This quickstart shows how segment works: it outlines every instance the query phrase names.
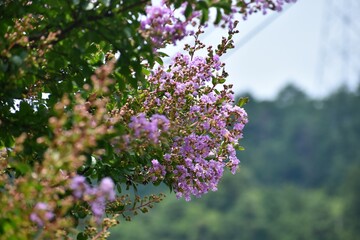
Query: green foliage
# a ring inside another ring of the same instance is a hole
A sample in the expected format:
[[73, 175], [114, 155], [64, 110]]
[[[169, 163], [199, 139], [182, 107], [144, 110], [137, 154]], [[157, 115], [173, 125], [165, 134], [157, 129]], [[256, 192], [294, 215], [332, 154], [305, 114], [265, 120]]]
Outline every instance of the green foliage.
[[[359, 127], [358, 120], [360, 116], [357, 110], [359, 99], [358, 93], [351, 93], [340, 89], [324, 100], [312, 100], [299, 90], [291, 85], [282, 91], [274, 102], [261, 102], [251, 101], [246, 105], [249, 116], [256, 116], [250, 120], [245, 133], [247, 138], [243, 145], [247, 149], [253, 146], [262, 151], [246, 151], [242, 154], [244, 159], [243, 164], [251, 168], [263, 183], [282, 184], [284, 181], [307, 187], [328, 186], [328, 192], [334, 192], [339, 181], [343, 182], [351, 163], [359, 161], [360, 149], [355, 146], [359, 138]], [[262, 170], [269, 166], [273, 166], [267, 171]]]
[[[138, 185], [159, 184], [165, 179], [155, 180], [150, 170], [154, 159], [162, 161], [165, 153], [174, 137], [165, 134], [170, 124], [165, 123], [169, 116], [153, 122], [153, 132], [158, 133], [156, 128], [162, 125], [161, 132], [155, 141], [144, 140], [147, 130], [142, 125], [129, 129], [131, 118], [143, 112], [145, 121], [154, 114], [162, 114], [165, 110], [144, 103], [152, 97], [149, 77], [156, 63], [163, 65], [161, 48], [184, 38], [192, 24], [202, 25], [209, 21], [210, 7], [218, 10], [218, 18], [229, 12], [232, 1], [189, 1], [185, 11], [185, 19], [167, 16], [167, 21], [157, 26], [151, 11], [151, 0], [129, 0], [125, 1], [103, 0], [96, 1], [80, 0], [44, 0], [34, 1], [22, 0], [14, 1], [0, 1], [0, 193], [0, 206], [4, 208], [0, 215], [0, 239], [63, 238], [77, 234], [78, 239], [105, 239], [110, 227], [117, 223], [116, 218], [121, 215], [128, 220], [127, 212], [147, 212], [152, 205], [162, 200], [162, 195], [139, 198], [135, 193], [132, 198], [122, 192], [129, 189], [137, 191]], [[161, 7], [171, 12], [184, 4], [181, 0], [174, 0]], [[229, 37], [217, 51], [218, 58], [232, 45]], [[174, 29], [176, 37], [164, 34], [165, 25]], [[147, 29], [141, 25], [143, 18], [149, 20]], [[167, 174], [170, 189], [174, 176]], [[224, 76], [218, 76], [219, 80], [216, 84], [225, 82]], [[184, 110], [178, 109], [173, 110], [189, 112], [190, 106], [185, 106]], [[156, 34], [159, 38], [159, 47], [153, 40]], [[212, 54], [206, 64], [215, 63]], [[215, 65], [210, 75], [215, 76]], [[113, 191], [115, 186], [118, 191], [118, 196]], [[73, 187], [74, 178], [79, 181]], [[138, 130], [142, 135], [134, 134]], [[184, 122], [184, 129], [189, 126]], [[163, 17], [155, 14], [155, 18]], [[231, 30], [230, 35], [236, 33]]]
[[[229, 106], [233, 104], [231, 87], [224, 85], [224, 91], [215, 90], [215, 86], [224, 84], [227, 76], [219, 59], [229, 49], [234, 48], [232, 38], [237, 22], [233, 18], [234, 8], [244, 17], [256, 11], [279, 10], [284, 1], [268, 1], [191, 0], [186, 2], [179, 0], [164, 1], [160, 10], [148, 0], [128, 0], [124, 1], [106, 0], [91, 1], [87, 0], [5, 0], [0, 2], [0, 204], [0, 239], [65, 239], [69, 238], [86, 239], [105, 239], [108, 235], [108, 229], [117, 224], [119, 216], [130, 221], [130, 214], [145, 213], [155, 204], [163, 199], [163, 194], [138, 197], [138, 185], [159, 185], [165, 183], [178, 194], [183, 194], [189, 200], [191, 194], [198, 196], [214, 189], [222, 174], [222, 169], [225, 165], [235, 172], [238, 163], [234, 148], [244, 149], [237, 144], [248, 118], [242, 108]], [[207, 57], [193, 58], [195, 52], [205, 47], [198, 39], [202, 26], [209, 21], [212, 10], [216, 12], [215, 24], [228, 28], [229, 38], [224, 38], [216, 49], [209, 47]], [[175, 59], [173, 65], [163, 66], [161, 49], [182, 39], [189, 34], [196, 38], [194, 46], [185, 46], [192, 61], [184, 55]], [[192, 133], [209, 139], [208, 146], [195, 148], [197, 138], [191, 139], [191, 148], [195, 149], [194, 154], [181, 149], [186, 137]], [[188, 157], [191, 163], [185, 167], [195, 169], [185, 180], [186, 171], [176, 174], [175, 169], [183, 164]], [[217, 162], [204, 158], [205, 173], [194, 164], [199, 162], [198, 155], [217, 156]], [[191, 113], [191, 107], [199, 107], [203, 116]], [[199, 26], [196, 34], [190, 33], [187, 28]], [[213, 109], [208, 107], [213, 97], [217, 100]], [[203, 95], [210, 95], [216, 93], [205, 102], [201, 100]], [[165, 164], [165, 153], [170, 153], [171, 160]], [[215, 221], [217, 215], [213, 215], [205, 225]], [[212, 77], [214, 81], [212, 87], [205, 84]], [[205, 124], [208, 119], [218, 119], [209, 125]], [[126, 190], [133, 190], [135, 194], [127, 195]], [[241, 106], [248, 101], [244, 99], [239, 102]], [[166, 80], [166, 87], [159, 80]], [[228, 129], [222, 130], [222, 122]], [[194, 124], [194, 117], [199, 119]], [[196, 186], [190, 189], [185, 186]]]

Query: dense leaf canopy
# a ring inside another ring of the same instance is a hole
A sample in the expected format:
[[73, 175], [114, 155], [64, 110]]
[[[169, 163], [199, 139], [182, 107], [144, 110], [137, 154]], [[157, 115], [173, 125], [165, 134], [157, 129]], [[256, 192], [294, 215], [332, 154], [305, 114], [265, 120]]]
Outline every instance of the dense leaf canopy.
[[[64, 0], [15, 1], [6, 0], [0, 3], [0, 204], [4, 208], [0, 215], [0, 233], [7, 239], [47, 238], [52, 237], [60, 238], [71, 237], [101, 239], [106, 238], [108, 228], [117, 224], [119, 214], [129, 220], [128, 212], [145, 211], [154, 204], [162, 200], [162, 195], [152, 195], [141, 198], [136, 194], [132, 199], [122, 191], [132, 189], [136, 192], [138, 186], [150, 184], [158, 185], [162, 183], [175, 192], [177, 197], [183, 197], [187, 200], [216, 190], [225, 168], [229, 168], [234, 174], [238, 168], [239, 161], [236, 155], [236, 149], [242, 149], [238, 142], [242, 137], [242, 131], [247, 121], [247, 115], [242, 106], [247, 100], [242, 98], [236, 106], [231, 85], [224, 85], [227, 75], [220, 57], [233, 47], [233, 36], [236, 32], [235, 12], [244, 18], [255, 12], [273, 10], [280, 11], [283, 5], [295, 0], [275, 1], [266, 0], [238, 1], [165, 1], [153, 6], [150, 0]], [[210, 22], [228, 29], [228, 36], [222, 39], [217, 47], [205, 46], [199, 39], [205, 25]], [[189, 35], [193, 40], [193, 44], [184, 46], [185, 53], [177, 54], [169, 65], [164, 65], [162, 49], [169, 45], [174, 45]], [[200, 49], [206, 49], [205, 55], [199, 55]]]

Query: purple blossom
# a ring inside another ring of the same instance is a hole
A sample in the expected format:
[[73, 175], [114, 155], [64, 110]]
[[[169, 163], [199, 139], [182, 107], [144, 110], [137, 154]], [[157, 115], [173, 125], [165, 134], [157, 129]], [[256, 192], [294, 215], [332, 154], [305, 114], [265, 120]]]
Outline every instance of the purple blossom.
[[223, 174], [224, 164], [220, 162], [211, 160], [207, 161], [199, 157], [197, 160], [190, 163], [188, 158], [186, 166], [181, 165], [177, 166], [177, 170], [174, 173], [177, 179], [177, 184], [174, 185], [174, 190], [175, 188], [177, 198], [184, 197], [186, 201], [191, 201], [191, 194], [197, 197], [201, 197], [201, 195], [205, 194], [209, 191], [217, 191], [217, 185]]
[[[240, 161], [236, 156], [235, 147], [242, 136], [242, 131], [247, 121], [247, 115], [244, 109], [234, 105], [234, 95], [230, 85], [216, 91], [211, 85], [213, 78], [219, 78], [218, 72], [223, 65], [218, 55], [210, 53], [207, 58], [196, 56], [191, 58], [187, 55], [179, 53], [173, 58], [173, 62], [167, 69], [160, 65], [147, 79], [151, 87], [144, 100], [146, 104], [143, 109], [143, 113], [132, 116], [129, 125], [131, 138], [147, 139], [151, 143], [159, 143], [161, 133], [166, 131], [169, 136], [166, 140], [169, 144], [161, 162], [155, 159], [152, 160], [148, 175], [152, 181], [161, 181], [167, 177], [167, 171], [172, 171], [171, 178], [172, 185], [177, 197], [184, 197], [188, 202], [192, 196], [199, 197], [208, 192], [217, 190], [217, 185], [221, 178], [225, 167], [229, 168], [232, 173], [236, 172]], [[161, 108], [161, 115], [154, 115], [149, 118], [147, 115]]]
[[74, 197], [78, 199], [82, 198], [84, 194], [88, 192], [90, 188], [88, 184], [86, 182], [86, 178], [83, 176], [76, 175], [73, 179], [72, 179], [70, 184], [70, 188], [73, 192]]
[[55, 216], [48, 204], [41, 202], [40, 202], [36, 204], [33, 211], [30, 215], [30, 220], [35, 223], [39, 226], [44, 226], [44, 223], [47, 221], [51, 221]]
[[190, 112], [192, 113], [196, 113], [200, 111], [200, 106], [196, 105], [194, 105], [190, 107]]
[[86, 181], [86, 177], [77, 175], [71, 181], [69, 186], [72, 191], [75, 198], [81, 200], [86, 201], [90, 204], [93, 215], [98, 219], [104, 214], [105, 210], [106, 202], [115, 200], [116, 194], [114, 189], [115, 185], [112, 179], [108, 177], [103, 178], [100, 182], [99, 187], [90, 187]]
[[33, 213], [30, 214], [30, 220], [35, 223], [39, 226], [43, 226], [44, 224], [43, 220], [37, 215], [39, 214], [37, 214], [33, 212]]
[[229, 159], [229, 165], [231, 169], [231, 173], [234, 174], [235, 174], [237, 169], [238, 169], [238, 166], [240, 162], [238, 158], [235, 156], [230, 156]]
[[93, 200], [89, 202], [89, 203], [91, 207], [92, 212], [96, 219], [100, 219], [103, 215], [105, 211], [106, 203], [106, 199], [102, 196], [98, 196]]
[[272, 4], [268, 4], [270, 3], [266, 0], [256, 0], [254, 4], [254, 5], [249, 6], [248, 9], [247, 14], [251, 14], [257, 10], [254, 9], [258, 9], [261, 10], [263, 14], [266, 14], [268, 9], [272, 6], [274, 7], [276, 11], [282, 11], [284, 3], [294, 3], [297, 1], [295, 0], [280, 0], [272, 1]]
[[169, 161], [171, 160], [171, 155], [167, 153], [164, 155], [164, 160]]
[[216, 70], [220, 70], [222, 64], [220, 60], [220, 58], [216, 53], [213, 57], [213, 68]]
[[152, 115], [150, 119], [151, 119], [152, 124], [153, 124], [159, 127], [161, 131], [167, 131], [169, 129], [170, 125], [170, 121], [163, 115], [157, 114], [153, 114], [155, 115]]
[[164, 166], [160, 164], [158, 160], [154, 159], [151, 161], [152, 165], [149, 170], [150, 176], [152, 176], [152, 181], [154, 182], [158, 180], [158, 179], [162, 179], [164, 178], [166, 174], [166, 170]]
[[237, 123], [234, 125], [234, 130], [241, 131], [242, 131], [245, 125], [241, 122]]
[[115, 200], [115, 193], [114, 189], [115, 185], [111, 178], [107, 177], [101, 180], [98, 190], [100, 194], [106, 198], [106, 199], [111, 201]]
[[141, 138], [149, 140], [154, 144], [156, 144], [159, 142], [159, 138], [162, 132], [166, 132], [169, 128], [170, 127], [170, 123], [168, 119], [164, 116], [159, 114], [155, 114], [148, 120], [145, 115], [145, 113], [141, 113], [139, 114], [131, 117], [131, 121], [129, 124], [129, 128], [133, 130], [133, 135], [134, 137], [139, 139]]
[[222, 21], [223, 19], [224, 23], [228, 25], [229, 30], [233, 30], [235, 26], [234, 27], [235, 18], [234, 20], [235, 16], [235, 15], [238, 11], [238, 8], [236, 6], [232, 6], [231, 9], [231, 11], [229, 15], [223, 15], [222, 17]]
[[[172, 9], [162, 2], [160, 6], [147, 6], [145, 10], [147, 15], [141, 20], [140, 24], [140, 28], [144, 35], [150, 37], [152, 44], [156, 47], [163, 47], [167, 40], [168, 41], [174, 44], [192, 32], [190, 29], [192, 19], [199, 13], [195, 12], [187, 19], [182, 19], [179, 17], [175, 17], [176, 13]], [[180, 12], [185, 10], [187, 4], [183, 4], [180, 8]]]
[[108, 201], [113, 201], [115, 200], [115, 196], [116, 194], [114, 189], [115, 185], [111, 178], [107, 177], [102, 179], [98, 187], [97, 188], [93, 188], [90, 194], [91, 199], [89, 202], [92, 211], [96, 219], [100, 219], [103, 215], [105, 211], [106, 203]]

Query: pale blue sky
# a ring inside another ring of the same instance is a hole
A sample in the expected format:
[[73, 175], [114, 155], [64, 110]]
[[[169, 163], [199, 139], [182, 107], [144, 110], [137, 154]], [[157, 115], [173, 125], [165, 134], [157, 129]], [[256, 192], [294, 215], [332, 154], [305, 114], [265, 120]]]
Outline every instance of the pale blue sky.
[[[241, 47], [235, 45], [235, 50], [229, 51], [230, 56], [224, 56], [222, 60], [226, 62], [226, 69], [229, 73], [228, 83], [233, 83], [236, 93], [248, 92], [260, 99], [270, 99], [275, 97], [280, 89], [289, 83], [294, 84], [311, 96], [321, 97], [345, 83], [353, 87], [357, 84], [355, 78], [345, 81], [333, 67], [326, 63], [328, 68], [326, 69], [328, 76], [324, 79], [319, 79], [319, 70], [323, 61], [321, 61], [321, 49], [330, 44], [326, 39], [326, 21], [328, 21], [328, 31], [334, 35], [341, 35], [341, 28], [337, 33], [331, 25], [337, 21], [330, 21], [325, 11], [326, 4], [329, 4], [330, 0], [299, 0], [281, 13], [270, 13], [264, 16], [260, 13], [251, 16], [245, 21], [240, 21], [238, 28], [241, 32], [234, 38], [236, 42], [240, 42], [260, 26], [266, 26]], [[226, 32], [210, 27], [202, 37], [203, 42], [214, 46], [218, 44], [222, 36], [226, 36]], [[170, 56], [180, 49], [179, 45], [167, 50]], [[335, 4], [342, 5], [349, 3], [343, 0]], [[331, 57], [340, 58], [328, 52], [327, 58]], [[267, 21], [272, 23], [266, 25]], [[356, 33], [360, 36], [360, 32]]]
[[[319, 63], [319, 58], [321, 39], [321, 32], [323, 16], [323, 0], [298, 0], [298, 2], [282, 13], [276, 19], [241, 48], [235, 49], [236, 52], [226, 59], [227, 69], [230, 75], [229, 80], [234, 84], [235, 90], [240, 92], [249, 91], [257, 97], [266, 99], [274, 97], [283, 86], [290, 82], [294, 83], [298, 86], [311, 94], [317, 94], [319, 83], [316, 78], [316, 69]], [[246, 36], [248, 32], [272, 18], [271, 16], [263, 16], [260, 14], [257, 16], [252, 16], [247, 22], [241, 22], [239, 38]]]
[[[269, 99], [275, 97], [278, 91], [285, 85], [291, 82], [312, 96], [321, 97], [332, 91], [341, 85], [346, 84], [352, 89], [357, 86], [358, 78], [354, 72], [360, 70], [358, 58], [360, 34], [357, 24], [358, 19], [359, 2], [353, 1], [335, 0], [334, 5], [338, 5], [333, 15], [328, 14], [330, 9], [334, 10], [335, 8], [326, 8], [326, 4], [330, 4], [330, 0], [298, 0], [296, 3], [280, 14], [275, 20], [243, 46], [237, 49], [226, 61], [228, 70], [230, 74], [229, 80], [234, 84], [236, 91], [243, 92], [247, 91], [262, 99]], [[274, 17], [257, 15], [240, 25], [240, 39], [245, 36], [255, 28]], [[341, 55], [335, 53], [351, 45], [346, 52], [351, 60], [345, 68], [349, 75], [343, 74], [344, 70]], [[347, 27], [341, 24], [340, 11], [347, 17], [351, 16]], [[323, 67], [323, 80], [319, 71]], [[328, 49], [325, 56], [321, 49]], [[332, 46], [338, 43], [338, 47]]]

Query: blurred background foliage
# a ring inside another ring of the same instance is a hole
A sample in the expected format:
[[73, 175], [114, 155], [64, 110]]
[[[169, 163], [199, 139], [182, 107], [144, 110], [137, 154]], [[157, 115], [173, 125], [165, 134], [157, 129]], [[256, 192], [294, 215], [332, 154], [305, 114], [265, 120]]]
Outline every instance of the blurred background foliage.
[[[345, 88], [341, 88], [324, 99], [316, 100], [309, 98], [305, 93], [290, 84], [282, 90], [273, 101], [258, 101], [250, 96], [251, 100], [245, 107], [250, 117], [250, 121], [245, 130], [245, 137], [242, 143], [246, 150], [239, 153], [242, 163], [240, 172], [234, 176], [227, 172], [221, 183], [217, 192], [209, 193], [201, 199], [194, 199], [190, 202], [178, 200], [171, 194], [149, 214], [134, 217], [131, 223], [123, 221], [112, 232], [110, 239], [165, 239], [186, 239], [190, 240], [208, 239], [255, 239], [261, 240], [274, 239], [278, 240], [311, 239], [360, 239], [360, 113], [359, 109], [360, 99], [360, 87], [355, 91], [350, 92]], [[158, 190], [167, 193], [160, 185]]]

